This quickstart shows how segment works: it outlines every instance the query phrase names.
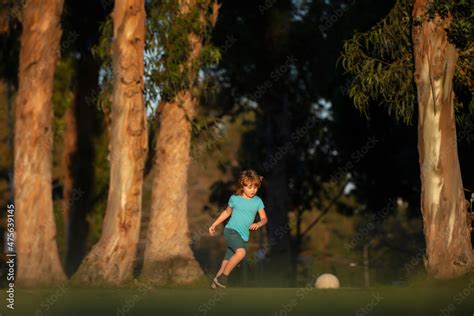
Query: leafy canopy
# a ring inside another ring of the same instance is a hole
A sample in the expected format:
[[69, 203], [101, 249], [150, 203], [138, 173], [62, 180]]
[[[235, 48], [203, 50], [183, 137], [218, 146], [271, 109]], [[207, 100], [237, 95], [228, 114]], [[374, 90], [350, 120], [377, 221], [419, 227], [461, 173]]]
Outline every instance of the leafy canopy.
[[[399, 0], [386, 17], [366, 32], [358, 32], [349, 40], [344, 43], [343, 52], [341, 58], [343, 67], [353, 78], [349, 91], [349, 96], [353, 99], [355, 107], [367, 115], [367, 111], [370, 103], [376, 101], [381, 105], [387, 107], [389, 114], [394, 114], [397, 120], [402, 120], [406, 123], [411, 123], [416, 103], [416, 89], [413, 78], [414, 70], [413, 49], [411, 37], [412, 16], [412, 0]], [[436, 14], [446, 18], [450, 13], [453, 18], [452, 22], [447, 32], [449, 41], [459, 49], [459, 56], [454, 81], [454, 88], [456, 96], [455, 107], [459, 122], [474, 112], [474, 104], [473, 100], [474, 90], [472, 83], [474, 74], [474, 3], [469, 1], [433, 0], [429, 7], [426, 18], [431, 20]]]

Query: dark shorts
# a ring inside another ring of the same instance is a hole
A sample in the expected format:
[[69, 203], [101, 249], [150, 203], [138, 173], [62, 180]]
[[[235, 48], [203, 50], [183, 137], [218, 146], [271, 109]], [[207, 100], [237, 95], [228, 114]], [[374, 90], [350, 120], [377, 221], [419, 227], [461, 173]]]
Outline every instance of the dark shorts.
[[246, 249], [247, 247], [248, 242], [244, 241], [240, 235], [236, 230], [229, 228], [224, 228], [223, 235], [224, 239], [228, 246], [224, 259], [225, 260], [227, 260], [231, 258], [235, 253], [237, 248], [242, 248]]

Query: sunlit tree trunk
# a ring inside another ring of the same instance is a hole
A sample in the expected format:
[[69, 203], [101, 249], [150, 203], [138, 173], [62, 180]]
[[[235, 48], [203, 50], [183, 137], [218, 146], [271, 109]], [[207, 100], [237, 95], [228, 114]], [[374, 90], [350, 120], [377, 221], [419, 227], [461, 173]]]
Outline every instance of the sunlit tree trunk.
[[24, 5], [22, 16], [22, 28], [19, 70], [19, 85], [15, 113], [14, 164], [14, 188], [17, 247], [17, 284], [23, 286], [38, 286], [66, 280], [59, 256], [56, 238], [56, 226], [53, 213], [52, 192], [52, 143], [53, 139], [52, 124], [53, 113], [52, 106], [52, 97], [53, 79], [59, 52], [59, 44], [61, 33], [60, 19], [63, 7], [63, 0], [31, 0]]
[[412, 35], [414, 46], [415, 68], [415, 80], [418, 92], [419, 119], [418, 126], [418, 145], [422, 184], [421, 201], [426, 248], [425, 266], [429, 276], [441, 279], [451, 278], [465, 274], [471, 270], [473, 262], [473, 256], [467, 219], [467, 202], [464, 195], [457, 150], [456, 130], [454, 112], [453, 77], [458, 57], [456, 48], [448, 42], [445, 29], [449, 26], [451, 19], [450, 15], [446, 19], [436, 16], [433, 20], [427, 21], [424, 15], [429, 4], [429, 0], [415, 0], [413, 11], [414, 24]]
[[[190, 159], [191, 123], [197, 113], [197, 101], [192, 94], [192, 86], [188, 90], [181, 90], [172, 101], [160, 103], [160, 129], [157, 137], [154, 164], [155, 175], [153, 181], [152, 199], [143, 268], [141, 274], [142, 279], [151, 280], [157, 284], [175, 283], [180, 284], [190, 283], [204, 274], [193, 254], [190, 244], [190, 237], [188, 221], [187, 197], [188, 171]], [[202, 49], [202, 38], [191, 32], [188, 36], [191, 51], [187, 62], [191, 73], [196, 73], [193, 63], [200, 54]], [[197, 10], [196, 0], [180, 0], [180, 13], [185, 14], [190, 10]]]
[[187, 186], [189, 159], [189, 149], [191, 137], [191, 124], [189, 120], [195, 116], [195, 101], [188, 91], [182, 93], [172, 102], [162, 104], [160, 129], [156, 144], [156, 155], [154, 160], [155, 168], [150, 215], [144, 259], [144, 263], [141, 275], [143, 279], [153, 280], [156, 284], [175, 283], [186, 283], [191, 282], [202, 275], [202, 271], [191, 250], [190, 243], [187, 213]]
[[81, 283], [100, 283], [117, 284], [131, 279], [134, 265], [139, 233], [141, 211], [143, 172], [145, 159], [148, 147], [147, 140], [147, 124], [143, 93], [145, 22], [144, 0], [117, 0], [112, 14], [114, 27], [112, 54], [114, 79], [112, 97], [112, 116], [111, 151], [109, 157], [111, 168], [108, 201], [106, 214], [104, 219], [101, 238], [84, 260], [74, 278]]

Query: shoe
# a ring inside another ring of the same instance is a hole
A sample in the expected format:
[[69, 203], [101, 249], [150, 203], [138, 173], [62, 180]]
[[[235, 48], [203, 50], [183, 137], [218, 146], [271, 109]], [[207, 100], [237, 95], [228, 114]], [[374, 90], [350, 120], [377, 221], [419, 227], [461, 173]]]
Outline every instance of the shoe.
[[224, 275], [220, 275], [219, 277], [215, 277], [213, 280], [216, 285], [220, 287], [225, 288], [227, 287], [227, 277]]

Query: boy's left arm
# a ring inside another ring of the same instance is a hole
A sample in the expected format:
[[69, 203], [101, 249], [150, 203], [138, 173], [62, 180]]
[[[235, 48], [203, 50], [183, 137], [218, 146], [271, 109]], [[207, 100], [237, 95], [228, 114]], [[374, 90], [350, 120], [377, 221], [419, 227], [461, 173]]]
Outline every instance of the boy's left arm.
[[260, 228], [268, 222], [265, 210], [263, 208], [258, 211], [260, 217], [260, 221], [251, 225], [250, 228], [252, 230], [256, 230]]

